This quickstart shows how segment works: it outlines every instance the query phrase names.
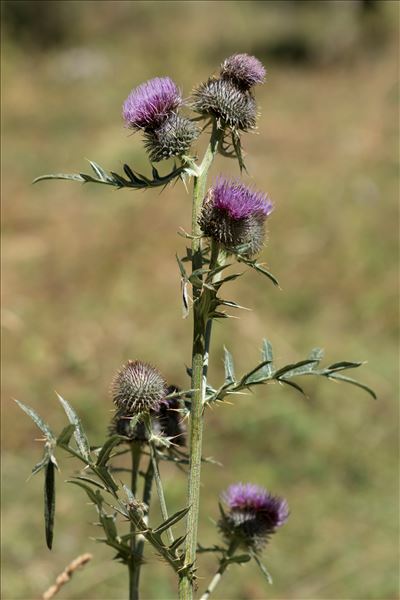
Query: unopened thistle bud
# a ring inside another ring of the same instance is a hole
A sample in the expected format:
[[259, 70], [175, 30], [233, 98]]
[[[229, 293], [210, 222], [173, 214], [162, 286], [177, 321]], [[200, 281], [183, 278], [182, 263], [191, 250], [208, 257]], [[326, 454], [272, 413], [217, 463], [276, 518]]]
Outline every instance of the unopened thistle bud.
[[230, 181], [220, 177], [212, 188], [208, 192], [204, 200], [199, 222], [204, 234], [219, 242], [229, 251], [240, 253], [248, 257], [258, 254], [262, 247], [265, 235], [265, 229], [264, 224], [267, 217], [273, 210], [273, 206], [268, 196], [252, 189], [237, 181]]
[[113, 400], [120, 412], [127, 417], [144, 413], [149, 413], [159, 409], [161, 401], [165, 398], [166, 392], [166, 383], [157, 369], [146, 363], [139, 361], [128, 361], [115, 376], [111, 388]]
[[264, 82], [266, 73], [265, 69], [261, 62], [256, 58], [247, 54], [236, 54], [226, 58], [221, 67], [221, 71], [220, 72], [222, 79], [231, 81], [236, 85], [243, 90], [249, 90], [253, 86]]
[[199, 136], [199, 130], [189, 119], [180, 116], [175, 113], [171, 113], [157, 129], [145, 132], [145, 147], [149, 155], [151, 161], [156, 162], [172, 157], [185, 155], [189, 150], [192, 143]]
[[219, 79], [211, 78], [206, 82], [201, 84], [193, 93], [192, 108], [202, 115], [210, 115], [216, 118], [224, 128], [226, 126], [233, 130], [239, 130], [246, 131], [255, 128], [256, 124], [257, 111], [255, 99], [250, 93], [240, 88], [232, 81], [228, 79]]
[[133, 89], [124, 103], [123, 108], [123, 117], [127, 126], [135, 130], [155, 131], [182, 103], [181, 93], [175, 83], [168, 77], [162, 78], [154, 78], [144, 83]]
[[256, 552], [260, 552], [264, 547], [273, 533], [287, 521], [289, 514], [288, 504], [285, 499], [272, 495], [265, 489], [257, 485], [249, 483], [245, 484], [239, 483], [230, 486], [221, 497], [228, 508], [228, 512], [222, 511], [218, 526], [228, 544], [233, 541]]
[[128, 441], [143, 442], [147, 441], [148, 437], [145, 425], [142, 421], [137, 422], [132, 428], [132, 417], [126, 415], [124, 411], [117, 411], [109, 424], [108, 431], [109, 436], [118, 435], [125, 437]]

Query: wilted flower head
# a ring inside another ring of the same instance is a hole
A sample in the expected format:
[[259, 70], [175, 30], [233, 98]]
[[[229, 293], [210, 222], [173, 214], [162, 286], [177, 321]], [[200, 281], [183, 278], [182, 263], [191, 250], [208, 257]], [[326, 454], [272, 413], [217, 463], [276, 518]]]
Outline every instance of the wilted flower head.
[[239, 88], [234, 82], [228, 79], [219, 79], [211, 78], [206, 82], [201, 84], [193, 93], [192, 108], [197, 112], [203, 115], [211, 115], [221, 122], [221, 126], [226, 126], [234, 130], [240, 130], [245, 131], [255, 128], [257, 115], [256, 102], [252, 95], [248, 92]]
[[190, 120], [173, 112], [159, 127], [154, 130], [146, 132], [145, 137], [145, 147], [149, 155], [151, 161], [156, 162], [166, 159], [172, 156], [184, 156], [188, 151], [192, 143], [199, 135], [199, 130]]
[[143, 129], [147, 131], [152, 131], [161, 125], [171, 113], [181, 105], [182, 101], [181, 93], [175, 83], [169, 77], [153, 78], [133, 89], [124, 103], [123, 108], [123, 117], [127, 125], [136, 130]]
[[148, 413], [159, 409], [161, 401], [165, 398], [166, 392], [166, 385], [165, 381], [157, 369], [144, 362], [138, 361], [128, 361], [120, 370], [116, 375], [113, 381], [111, 390], [114, 402], [120, 411], [126, 416], [136, 415], [142, 413]]
[[242, 54], [236, 54], [229, 57], [221, 64], [221, 78], [230, 80], [244, 90], [248, 90], [253, 86], [264, 82], [266, 73], [265, 68], [259, 60], [253, 56], [244, 53]]
[[248, 256], [253, 256], [261, 250], [264, 239], [264, 221], [274, 208], [268, 196], [249, 187], [238, 181], [231, 181], [220, 177], [215, 184], [209, 191], [203, 202], [203, 206], [199, 221], [200, 226], [205, 234], [223, 245], [227, 249]]
[[289, 512], [288, 505], [285, 499], [272, 495], [265, 489], [257, 485], [249, 483], [245, 484], [239, 483], [230, 486], [222, 495], [222, 499], [228, 508], [228, 512], [223, 511], [218, 523], [218, 527], [228, 542], [234, 541], [257, 552], [262, 550], [271, 535], [288, 520]]

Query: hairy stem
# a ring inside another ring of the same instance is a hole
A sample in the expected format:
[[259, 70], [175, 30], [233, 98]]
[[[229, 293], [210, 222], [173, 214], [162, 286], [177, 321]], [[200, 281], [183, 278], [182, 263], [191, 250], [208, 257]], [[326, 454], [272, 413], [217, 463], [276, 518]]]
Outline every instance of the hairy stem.
[[[202, 444], [203, 416], [203, 403], [206, 383], [204, 375], [204, 369], [206, 361], [207, 347], [210, 343], [211, 327], [209, 327], [206, 346], [207, 315], [204, 314], [204, 305], [201, 301], [202, 289], [193, 286], [193, 334], [192, 357], [192, 381], [191, 386], [194, 391], [191, 404], [190, 455], [188, 490], [188, 506], [190, 506], [186, 525], [185, 562], [185, 568], [182, 572], [179, 588], [180, 600], [190, 600], [193, 596], [193, 585], [192, 568], [196, 559], [197, 533], [198, 524]], [[202, 162], [199, 168], [199, 175], [194, 178], [192, 213], [192, 272], [203, 267], [203, 262], [201, 240], [201, 229], [198, 222], [206, 189], [208, 171], [217, 152], [218, 144], [223, 134], [214, 120], [210, 141]]]
[[[129, 570], [129, 600], [138, 600], [139, 596], [138, 583], [139, 579], [140, 563], [137, 559], [136, 554], [136, 529], [134, 524], [131, 520], [130, 528], [131, 538], [131, 553], [130, 562], [128, 566]], [[131, 442], [131, 449], [132, 467], [131, 472], [131, 489], [134, 496], [136, 495], [137, 487], [137, 480], [141, 456], [141, 444], [138, 442]]]

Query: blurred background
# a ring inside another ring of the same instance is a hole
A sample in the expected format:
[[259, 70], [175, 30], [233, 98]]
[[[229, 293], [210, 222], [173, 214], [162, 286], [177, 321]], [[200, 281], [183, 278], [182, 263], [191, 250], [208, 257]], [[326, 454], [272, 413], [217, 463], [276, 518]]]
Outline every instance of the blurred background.
[[[64, 182], [44, 182], [33, 187], [30, 182], [41, 173], [89, 171], [85, 157], [118, 172], [124, 162], [145, 173], [149, 169], [139, 134], [132, 137], [122, 124], [121, 106], [132, 87], [151, 77], [169, 75], [182, 87], [185, 97], [232, 53], [249, 52], [262, 60], [268, 70], [267, 83], [255, 91], [261, 110], [258, 133], [243, 137], [249, 171], [246, 181], [269, 193], [277, 208], [269, 220], [269, 242], [262, 256], [283, 285], [281, 292], [252, 271], [229, 289], [230, 297], [254, 310], [215, 327], [210, 378], [218, 386], [223, 376], [222, 350], [224, 344], [233, 352], [238, 373], [256, 364], [263, 336], [271, 339], [279, 365], [304, 358], [313, 346], [324, 346], [327, 364], [343, 359], [369, 361], [356, 375], [377, 391], [377, 402], [357, 388], [324, 381], [304, 381], [308, 398], [274, 384], [207, 413], [204, 453], [221, 461], [225, 467], [204, 466], [200, 539], [203, 544], [216, 543], [217, 496], [233, 481], [254, 481], [289, 499], [291, 520], [273, 539], [264, 556], [276, 583], [268, 588], [253, 564], [233, 568], [215, 593], [215, 599], [393, 599], [398, 597], [397, 275], [398, 3], [387, 1], [221, 1], [208, 2], [2, 1], [3, 153], [3, 391], [3, 599], [36, 599], [75, 556], [87, 550], [95, 557], [59, 594], [60, 599], [117, 600], [127, 596], [126, 570], [110, 559], [112, 552], [88, 538], [98, 535], [93, 507], [87, 505], [82, 492], [63, 482], [77, 465], [60, 456], [55, 543], [51, 554], [44, 546], [41, 475], [25, 482], [41, 454], [36, 427], [11, 401], [14, 397], [34, 407], [59, 432], [66, 420], [53, 390], [60, 392], [80, 413], [92, 444], [101, 443], [112, 413], [108, 389], [115, 370], [130, 357], [154, 362], [171, 382], [187, 388], [185, 365], [190, 362], [191, 324], [181, 319], [179, 277], [174, 254], [185, 250], [177, 229], [190, 227], [190, 198], [181, 184], [145, 193]], [[143, 599], [174, 599], [175, 582], [168, 569], [149, 551]], [[185, 477], [171, 468], [163, 468], [170, 511], [184, 506]], [[210, 557], [200, 559], [200, 589], [204, 588], [215, 567]], [[240, 175], [235, 162], [219, 158], [212, 171]]]

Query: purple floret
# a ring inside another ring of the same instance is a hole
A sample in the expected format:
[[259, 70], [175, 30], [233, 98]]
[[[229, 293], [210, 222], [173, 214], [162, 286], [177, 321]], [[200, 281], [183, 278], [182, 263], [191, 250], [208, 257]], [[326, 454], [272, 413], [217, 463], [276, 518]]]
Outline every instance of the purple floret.
[[135, 129], [143, 129], [150, 131], [155, 129], [175, 110], [181, 105], [182, 101], [181, 93], [175, 83], [168, 77], [154, 78], [144, 83], [133, 89], [124, 103], [123, 108], [123, 117], [128, 127]]
[[253, 56], [244, 53], [242, 54], [236, 54], [229, 57], [225, 60], [221, 66], [221, 75], [223, 78], [230, 79], [246, 89], [250, 89], [254, 85], [263, 83], [265, 79], [266, 71], [261, 62]]
[[267, 517], [269, 524], [269, 528], [271, 532], [285, 523], [289, 515], [288, 503], [285, 499], [272, 495], [265, 489], [257, 485], [248, 483], [246, 484], [238, 483], [230, 486], [222, 496], [222, 498], [229, 507], [231, 511], [235, 513], [239, 512]]
[[269, 197], [261, 192], [258, 192], [237, 181], [231, 181], [220, 177], [212, 189], [213, 207], [227, 213], [229, 217], [235, 220], [240, 220], [252, 216], [266, 217], [273, 211], [273, 205]]

